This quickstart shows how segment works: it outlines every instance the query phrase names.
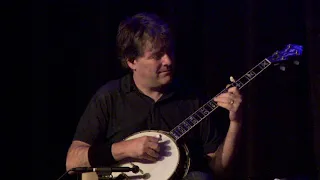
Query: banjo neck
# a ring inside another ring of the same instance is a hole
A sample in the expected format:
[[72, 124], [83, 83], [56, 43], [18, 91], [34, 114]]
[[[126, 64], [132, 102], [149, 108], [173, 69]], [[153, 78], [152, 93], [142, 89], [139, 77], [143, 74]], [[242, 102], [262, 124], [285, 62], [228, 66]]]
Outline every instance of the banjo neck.
[[[234, 82], [228, 87], [236, 87], [239, 89], [243, 88], [247, 84], [265, 70], [272, 64], [276, 65], [280, 65], [281, 71], [283, 66], [282, 67], [281, 63], [287, 61], [292, 56], [301, 56], [303, 50], [303, 46], [294, 44], [288, 44], [283, 50], [277, 51], [267, 58], [263, 60], [251, 69], [235, 82]], [[169, 132], [170, 134], [176, 141], [189, 131], [219, 107], [214, 101], [212, 97], [211, 99], [202, 106], [188, 117]], [[215, 97], [223, 93], [227, 92], [228, 88], [224, 88], [220, 93], [218, 93]], [[294, 64], [298, 65], [295, 60]]]
[[[228, 87], [236, 87], [239, 89], [243, 88], [247, 84], [265, 70], [272, 64], [276, 65], [280, 65], [281, 70], [281, 63], [287, 61], [292, 56], [301, 56], [303, 50], [303, 46], [294, 44], [288, 44], [283, 50], [277, 51], [267, 58], [263, 60], [251, 69], [235, 82], [234, 82]], [[189, 131], [219, 107], [214, 101], [212, 97], [211, 99], [202, 106], [188, 117], [169, 132], [172, 137], [177, 141], [185, 134]], [[218, 93], [215, 97], [223, 93], [227, 92], [228, 88], [224, 88], [220, 93]], [[299, 65], [295, 61], [294, 64]]]

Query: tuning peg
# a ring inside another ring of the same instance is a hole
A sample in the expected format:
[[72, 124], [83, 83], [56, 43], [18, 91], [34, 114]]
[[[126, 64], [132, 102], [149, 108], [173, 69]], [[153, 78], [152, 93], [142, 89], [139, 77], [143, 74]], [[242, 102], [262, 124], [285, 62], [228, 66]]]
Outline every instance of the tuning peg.
[[296, 60], [292, 62], [294, 63], [292, 64], [298, 65], [301, 63], [297, 60]]
[[279, 69], [282, 71], [285, 71], [286, 69], [287, 68], [283, 65], [280, 65]]

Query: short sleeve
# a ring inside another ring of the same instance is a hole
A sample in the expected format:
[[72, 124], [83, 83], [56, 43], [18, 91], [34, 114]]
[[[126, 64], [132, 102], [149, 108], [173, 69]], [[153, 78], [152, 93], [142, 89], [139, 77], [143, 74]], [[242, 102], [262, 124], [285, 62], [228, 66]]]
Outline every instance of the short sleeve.
[[214, 111], [205, 119], [200, 123], [200, 135], [203, 146], [203, 150], [205, 154], [212, 153], [216, 151], [219, 146], [224, 140], [228, 130], [229, 124], [228, 115], [228, 111], [224, 109], [220, 108], [219, 108]]
[[97, 94], [92, 97], [85, 110], [79, 121], [73, 140], [77, 140], [85, 142], [91, 145], [95, 142], [95, 141], [100, 140], [103, 138], [106, 131], [106, 127], [108, 119], [107, 120], [108, 115], [107, 100], [106, 95], [102, 95], [97, 93]]

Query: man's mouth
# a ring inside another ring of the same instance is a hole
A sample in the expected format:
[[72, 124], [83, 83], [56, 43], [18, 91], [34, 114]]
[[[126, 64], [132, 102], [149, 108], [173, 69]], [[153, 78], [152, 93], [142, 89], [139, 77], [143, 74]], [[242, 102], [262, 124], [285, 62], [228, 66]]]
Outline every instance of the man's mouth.
[[171, 71], [169, 70], [165, 71], [160, 71], [160, 73], [171, 73]]

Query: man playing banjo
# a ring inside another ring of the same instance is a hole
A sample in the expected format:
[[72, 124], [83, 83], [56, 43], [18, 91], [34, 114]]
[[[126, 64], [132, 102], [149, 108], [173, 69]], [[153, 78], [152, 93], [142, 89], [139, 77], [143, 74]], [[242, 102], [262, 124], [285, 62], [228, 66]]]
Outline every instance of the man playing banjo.
[[[148, 130], [160, 130], [169, 132], [191, 114], [197, 110], [208, 99], [203, 94], [193, 90], [174, 78], [174, 58], [172, 36], [167, 25], [154, 14], [140, 13], [121, 22], [118, 29], [117, 42], [120, 57], [123, 67], [128, 68], [130, 72], [122, 78], [108, 82], [97, 91], [90, 101], [78, 124], [72, 143], [67, 153], [66, 166], [67, 170], [77, 167], [109, 167], [127, 158], [157, 162], [162, 157], [161, 137], [147, 135], [128, 140], [123, 140], [127, 137], [138, 132]], [[242, 123], [241, 110], [242, 97], [237, 87], [230, 87], [228, 91], [214, 98], [215, 102], [223, 109], [213, 113], [204, 120], [200, 122], [180, 139], [188, 146], [188, 155], [190, 162], [187, 175], [182, 179], [216, 179], [220, 177], [225, 177], [231, 164], [238, 145]]]

